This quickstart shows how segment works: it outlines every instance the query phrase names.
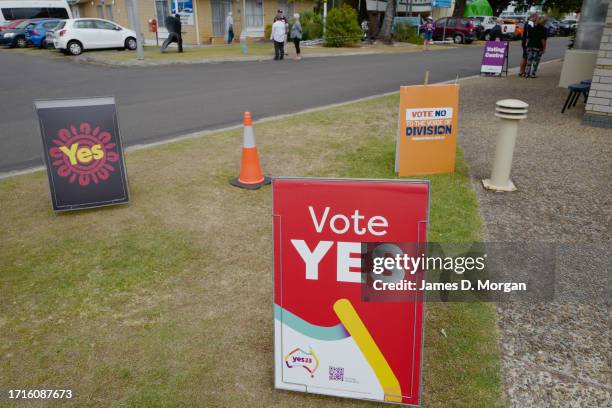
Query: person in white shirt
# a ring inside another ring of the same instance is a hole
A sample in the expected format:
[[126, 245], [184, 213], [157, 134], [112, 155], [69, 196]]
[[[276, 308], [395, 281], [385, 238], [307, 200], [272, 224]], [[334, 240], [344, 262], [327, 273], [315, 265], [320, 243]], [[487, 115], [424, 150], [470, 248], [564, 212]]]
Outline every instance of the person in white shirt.
[[274, 22], [272, 26], [271, 35], [270, 39], [274, 41], [275, 56], [274, 60], [283, 60], [284, 54], [284, 45], [286, 37], [286, 33], [285, 22], [277, 17]]
[[232, 12], [229, 12], [227, 17], [226, 19], [225, 26], [227, 35], [226, 38], [228, 44], [231, 44], [234, 38], [233, 23], [233, 21]]

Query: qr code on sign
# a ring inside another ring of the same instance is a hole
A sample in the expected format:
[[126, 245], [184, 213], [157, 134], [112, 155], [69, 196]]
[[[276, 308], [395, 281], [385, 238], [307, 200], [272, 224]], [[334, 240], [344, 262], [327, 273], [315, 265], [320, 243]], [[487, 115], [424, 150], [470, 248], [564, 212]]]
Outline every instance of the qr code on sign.
[[344, 381], [344, 368], [338, 367], [334, 367], [330, 366], [329, 369], [329, 380], [332, 381]]

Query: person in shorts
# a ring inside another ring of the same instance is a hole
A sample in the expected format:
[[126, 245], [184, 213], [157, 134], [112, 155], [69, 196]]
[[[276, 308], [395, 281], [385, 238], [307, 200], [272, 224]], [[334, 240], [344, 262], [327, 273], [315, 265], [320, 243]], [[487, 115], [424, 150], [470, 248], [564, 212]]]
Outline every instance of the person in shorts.
[[425, 22], [422, 27], [424, 35], [424, 50], [428, 50], [431, 43], [433, 43], [433, 35], [435, 28], [435, 24], [432, 17], [428, 15]]

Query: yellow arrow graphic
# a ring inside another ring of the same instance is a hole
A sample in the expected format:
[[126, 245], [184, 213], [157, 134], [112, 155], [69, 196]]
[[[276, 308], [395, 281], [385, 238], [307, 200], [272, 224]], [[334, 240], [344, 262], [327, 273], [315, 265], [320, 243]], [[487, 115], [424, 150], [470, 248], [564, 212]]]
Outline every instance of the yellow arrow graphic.
[[333, 308], [338, 317], [356, 343], [364, 356], [372, 368], [382, 387], [385, 394], [385, 401], [394, 402], [402, 402], [401, 389], [399, 382], [388, 363], [356, 311], [351, 303], [348, 299], [340, 299], [335, 302]]

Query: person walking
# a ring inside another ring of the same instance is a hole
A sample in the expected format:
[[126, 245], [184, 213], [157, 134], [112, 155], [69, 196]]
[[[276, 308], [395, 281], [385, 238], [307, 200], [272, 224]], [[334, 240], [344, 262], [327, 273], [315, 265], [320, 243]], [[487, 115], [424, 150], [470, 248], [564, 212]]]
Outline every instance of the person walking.
[[227, 44], [232, 44], [234, 38], [234, 34], [233, 25], [234, 24], [233, 19], [232, 12], [230, 11], [227, 16], [225, 23], [225, 27], [227, 34], [226, 41], [227, 39]]
[[435, 24], [432, 17], [428, 15], [425, 22], [421, 27], [423, 29], [424, 37], [424, 49], [426, 52], [429, 48], [429, 44], [433, 43], [433, 35], [435, 28]]
[[161, 47], [160, 51], [165, 54], [168, 45], [174, 42], [178, 43], [178, 52], [183, 53], [182, 31], [182, 26], [179, 13], [174, 16], [167, 16], [165, 20], [165, 25], [168, 32], [168, 37], [164, 41]]
[[302, 36], [302, 29], [300, 21], [300, 15], [296, 12], [293, 17], [294, 21], [293, 25], [291, 29], [291, 37], [293, 41], [295, 47], [296, 53], [296, 57], [293, 59], [297, 61], [301, 60], [300, 43]]
[[529, 36], [530, 31], [535, 27], [535, 22], [538, 17], [536, 13], [534, 13], [529, 16], [527, 21], [524, 27], [523, 34], [521, 39], [522, 53], [522, 57], [520, 66], [519, 77], [525, 76], [525, 71], [527, 63], [527, 40]]
[[537, 18], [537, 23], [530, 32], [527, 42], [527, 63], [524, 76], [526, 78], [536, 78], [537, 70], [542, 56], [546, 49], [547, 37], [547, 30], [545, 26], [545, 18], [541, 16]]
[[285, 23], [281, 18], [276, 17], [274, 22], [272, 26], [271, 35], [270, 39], [274, 41], [275, 56], [274, 60], [283, 60], [284, 56], [284, 45], [286, 37], [286, 32]]

